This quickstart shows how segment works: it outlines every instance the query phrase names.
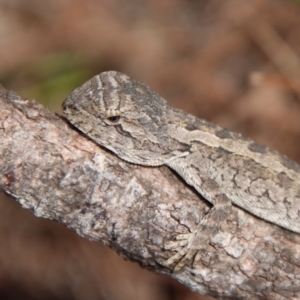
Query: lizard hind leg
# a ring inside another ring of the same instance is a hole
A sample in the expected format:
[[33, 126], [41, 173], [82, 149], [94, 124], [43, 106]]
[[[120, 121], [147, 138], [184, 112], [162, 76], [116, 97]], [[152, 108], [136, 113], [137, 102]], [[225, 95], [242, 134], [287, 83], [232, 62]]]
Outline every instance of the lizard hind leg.
[[188, 234], [182, 234], [177, 236], [175, 241], [173, 241], [166, 243], [165, 248], [166, 250], [182, 247], [184, 247], [162, 264], [168, 268], [176, 263], [175, 267], [173, 271], [176, 272], [180, 271], [182, 267], [192, 262], [192, 265], [200, 259], [206, 248], [209, 244], [212, 237], [216, 235], [219, 230], [220, 226], [224, 220], [226, 220], [231, 210], [231, 203], [225, 194], [221, 194], [215, 195], [213, 208], [208, 212], [196, 227], [192, 233]]

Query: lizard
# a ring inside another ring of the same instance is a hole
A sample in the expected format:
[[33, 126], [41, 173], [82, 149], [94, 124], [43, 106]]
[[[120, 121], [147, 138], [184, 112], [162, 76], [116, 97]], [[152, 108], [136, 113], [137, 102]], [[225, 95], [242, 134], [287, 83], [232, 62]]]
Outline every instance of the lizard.
[[181, 247], [179, 251], [162, 264], [170, 268], [176, 262], [174, 272], [179, 271], [189, 260], [198, 261], [210, 240], [218, 231], [222, 223], [230, 216], [232, 204], [260, 218], [293, 232], [300, 233], [300, 165], [275, 151], [267, 147], [221, 127], [172, 107], [160, 96], [144, 84], [134, 80], [124, 74], [114, 71], [108, 71], [95, 76], [73, 91], [63, 103], [63, 110], [69, 122], [98, 144], [110, 150], [120, 158], [130, 163], [154, 167], [164, 165], [168, 166], [180, 175], [186, 183], [190, 185], [213, 206], [191, 233], [179, 235], [166, 245], [166, 249]]

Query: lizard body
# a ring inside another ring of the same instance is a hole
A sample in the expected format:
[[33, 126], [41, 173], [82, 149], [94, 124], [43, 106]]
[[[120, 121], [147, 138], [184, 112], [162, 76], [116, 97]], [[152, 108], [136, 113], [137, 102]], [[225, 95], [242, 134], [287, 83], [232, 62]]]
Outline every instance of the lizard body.
[[188, 184], [192, 186], [213, 205], [192, 234], [178, 236], [179, 241], [170, 243], [170, 247], [176, 245], [182, 245], [183, 249], [164, 263], [168, 266], [181, 259], [175, 269], [178, 270], [197, 253], [196, 260], [200, 258], [201, 253], [218, 230], [222, 222], [227, 219], [231, 211], [231, 203], [261, 218], [294, 232], [300, 233], [300, 166], [277, 152], [218, 126], [168, 106], [165, 100], [145, 85], [136, 81], [121, 73], [110, 71], [97, 75], [72, 92], [63, 103], [64, 112], [71, 123], [97, 143], [112, 151], [123, 160], [140, 165], [152, 166], [167, 165], [178, 173]]

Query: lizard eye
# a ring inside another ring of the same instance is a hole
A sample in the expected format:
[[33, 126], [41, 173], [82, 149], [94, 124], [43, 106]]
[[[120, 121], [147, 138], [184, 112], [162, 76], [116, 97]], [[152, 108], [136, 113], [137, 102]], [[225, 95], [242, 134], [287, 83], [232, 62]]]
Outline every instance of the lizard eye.
[[113, 115], [106, 118], [106, 123], [109, 125], [113, 125], [117, 124], [120, 119], [120, 116], [118, 115]]
[[117, 122], [120, 118], [120, 116], [111, 116], [107, 118], [109, 121], [113, 122]]

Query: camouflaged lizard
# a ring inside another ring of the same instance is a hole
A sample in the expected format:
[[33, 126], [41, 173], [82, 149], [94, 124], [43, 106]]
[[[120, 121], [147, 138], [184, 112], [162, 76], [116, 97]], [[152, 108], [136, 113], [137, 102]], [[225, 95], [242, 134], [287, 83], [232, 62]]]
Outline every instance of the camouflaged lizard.
[[211, 238], [218, 232], [220, 225], [230, 216], [232, 203], [258, 217], [294, 232], [300, 233], [300, 166], [277, 152], [227, 130], [167, 105], [166, 101], [144, 84], [138, 82], [121, 73], [110, 71], [97, 75], [72, 92], [62, 104], [68, 120], [85, 134], [99, 144], [112, 151], [120, 158], [131, 163], [148, 166], [167, 165], [178, 173], [188, 184], [192, 186], [213, 205], [192, 233], [177, 236], [177, 241], [169, 243], [169, 247], [182, 246], [181, 250], [163, 264], [169, 266], [179, 261], [175, 268], [177, 272], [186, 262], [194, 257], [198, 260]]

